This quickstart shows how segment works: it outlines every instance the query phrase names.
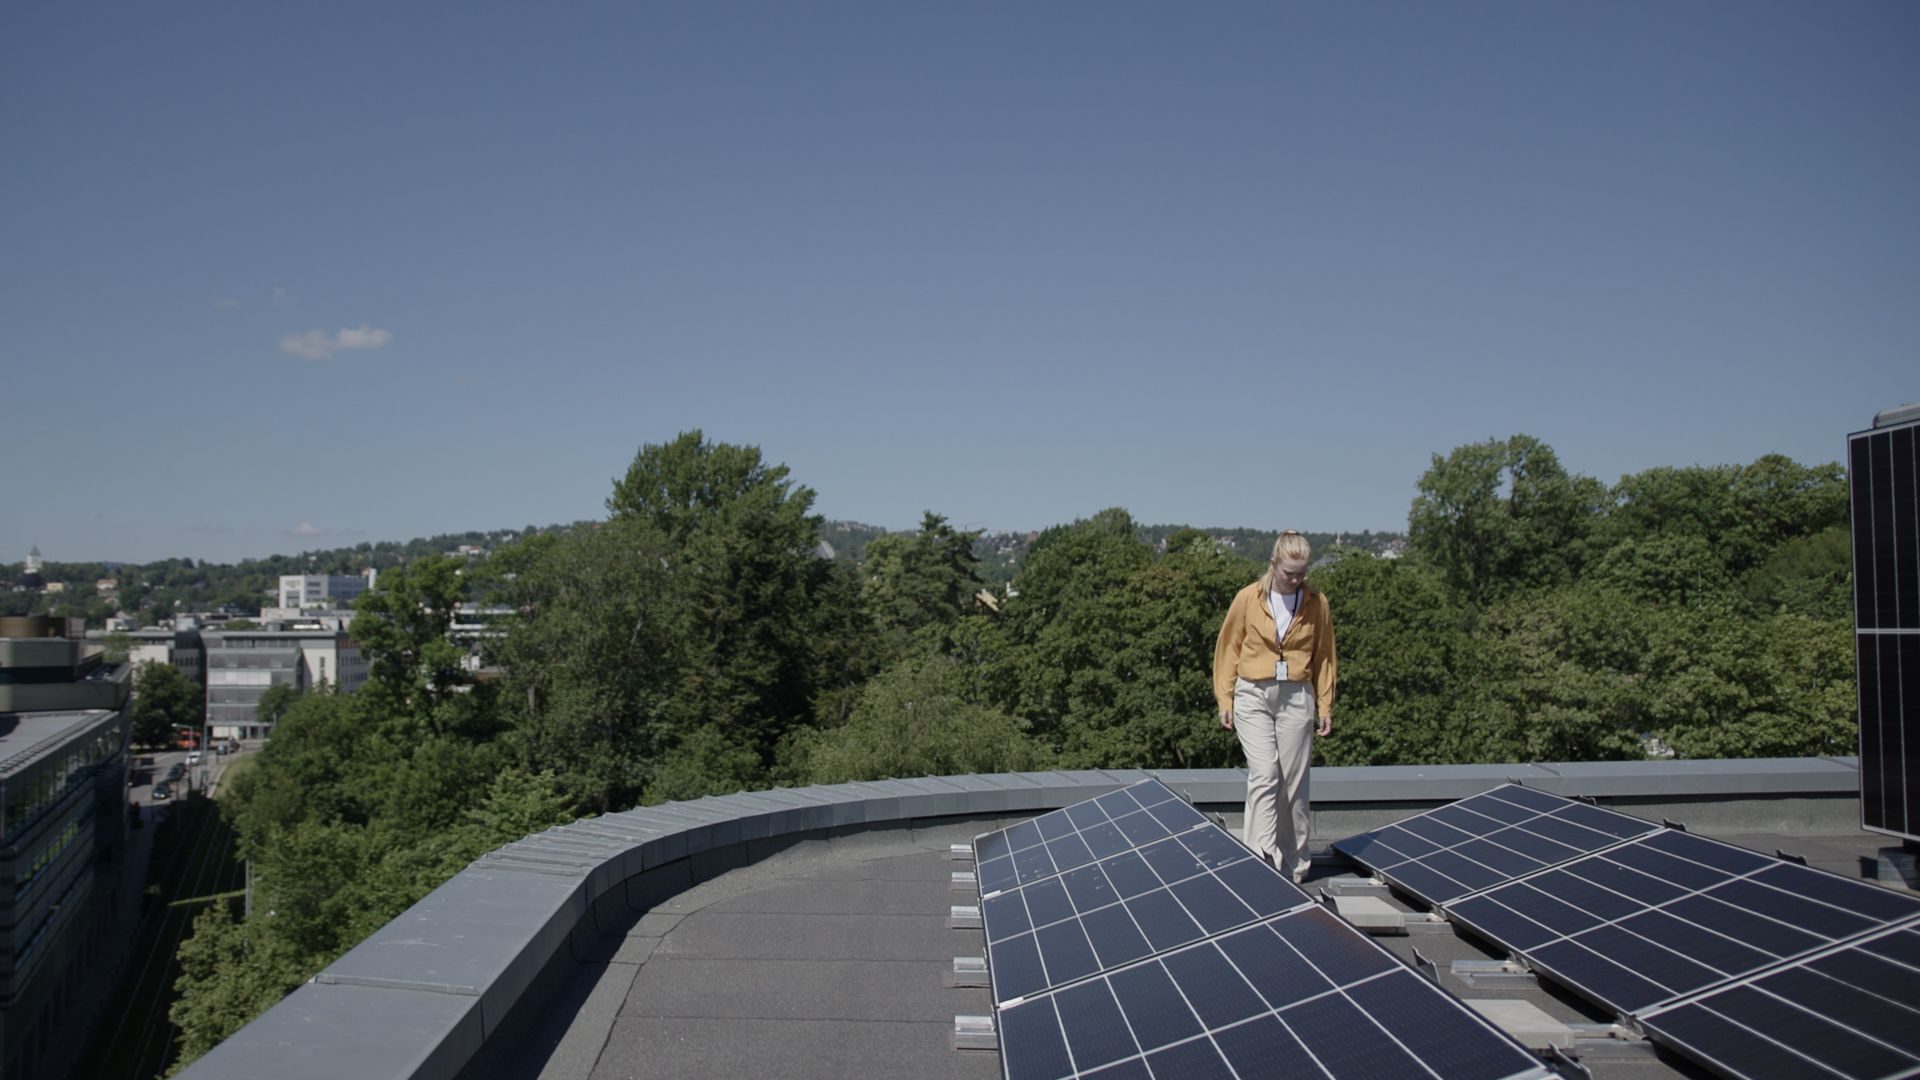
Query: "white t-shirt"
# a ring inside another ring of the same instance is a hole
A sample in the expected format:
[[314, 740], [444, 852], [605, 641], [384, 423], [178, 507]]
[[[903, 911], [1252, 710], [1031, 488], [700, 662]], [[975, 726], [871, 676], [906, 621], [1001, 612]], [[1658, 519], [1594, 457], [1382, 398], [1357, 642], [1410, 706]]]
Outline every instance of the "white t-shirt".
[[1282, 594], [1276, 589], [1270, 589], [1269, 596], [1270, 606], [1276, 625], [1276, 647], [1283, 641], [1301, 602], [1302, 592], [1298, 589], [1290, 596]]

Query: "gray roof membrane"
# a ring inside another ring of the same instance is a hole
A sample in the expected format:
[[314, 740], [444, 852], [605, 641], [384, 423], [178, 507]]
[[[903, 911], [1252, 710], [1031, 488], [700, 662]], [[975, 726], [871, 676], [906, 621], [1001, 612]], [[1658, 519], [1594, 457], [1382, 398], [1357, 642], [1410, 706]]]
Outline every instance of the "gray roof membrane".
[[[947, 889], [946, 843], [1154, 777], [1197, 803], [1237, 815], [1246, 779], [1241, 770], [1114, 770], [935, 777], [744, 793], [618, 812], [542, 831], [483, 856], [187, 1069], [189, 1080], [365, 1078], [716, 1076], [740, 1067], [783, 1076], [997, 1076], [997, 1055], [952, 1051], [945, 1041], [952, 1014], [988, 1012], [985, 993], [941, 988], [937, 981], [953, 956], [984, 953], [978, 933], [946, 930], [947, 906], [972, 899]], [[1316, 768], [1312, 786], [1321, 843], [1516, 779], [1546, 791], [1622, 800], [1616, 808], [1646, 816], [1635, 804], [1718, 806], [1736, 821], [1753, 806], [1781, 804], [1759, 816], [1799, 821], [1801, 799], [1824, 806], [1827, 819], [1858, 790], [1857, 766], [1849, 759]], [[1791, 839], [1829, 862], [1845, 863], [1884, 838], [1859, 835]], [[1465, 938], [1386, 938], [1404, 956], [1410, 942], [1430, 957], [1491, 956]], [[1578, 1018], [1578, 1005], [1536, 988], [1548, 1011]], [[1657, 1069], [1596, 1075], [1676, 1075], [1664, 1064]], [[1734, 842], [1790, 842], [1763, 834]]]

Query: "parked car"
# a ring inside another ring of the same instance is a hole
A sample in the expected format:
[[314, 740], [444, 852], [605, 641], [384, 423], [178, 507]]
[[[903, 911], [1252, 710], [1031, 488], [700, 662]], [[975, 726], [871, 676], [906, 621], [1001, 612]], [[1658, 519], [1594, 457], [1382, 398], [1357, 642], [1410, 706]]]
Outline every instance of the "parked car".
[[202, 759], [202, 753], [198, 750], [194, 750], [189, 752], [186, 758], [186, 764], [190, 766], [200, 764]]
[[156, 801], [168, 800], [171, 796], [171, 787], [169, 783], [164, 782], [155, 785], [152, 791], [152, 799]]

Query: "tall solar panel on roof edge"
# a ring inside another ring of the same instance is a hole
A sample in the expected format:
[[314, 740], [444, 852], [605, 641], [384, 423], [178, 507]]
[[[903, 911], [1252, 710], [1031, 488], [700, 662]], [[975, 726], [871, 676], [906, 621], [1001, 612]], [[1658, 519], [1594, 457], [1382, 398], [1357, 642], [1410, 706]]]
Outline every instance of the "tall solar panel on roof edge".
[[1872, 428], [1848, 436], [1848, 475], [1852, 537], [1862, 825], [1863, 829], [1920, 842], [1920, 779], [1911, 763], [1920, 753], [1920, 409], [1910, 406], [1881, 413]]

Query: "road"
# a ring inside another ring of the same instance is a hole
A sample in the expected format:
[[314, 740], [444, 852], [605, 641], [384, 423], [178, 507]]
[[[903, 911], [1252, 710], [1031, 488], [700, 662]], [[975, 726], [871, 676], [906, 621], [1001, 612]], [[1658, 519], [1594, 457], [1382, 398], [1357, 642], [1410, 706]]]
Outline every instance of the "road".
[[193, 797], [217, 786], [230, 764], [247, 754], [209, 757], [173, 784], [174, 798], [154, 802], [151, 791], [174, 763], [185, 764], [186, 751], [152, 754], [152, 780], [130, 788], [128, 801], [139, 808], [146, 825], [130, 834], [122, 891], [123, 925], [134, 926], [133, 942], [103, 1020], [74, 1075], [105, 1080], [153, 1080], [173, 1059], [177, 1032], [167, 1015], [179, 974], [175, 956], [196, 915], [215, 899], [244, 888], [244, 868], [234, 856], [235, 837], [210, 799]]

